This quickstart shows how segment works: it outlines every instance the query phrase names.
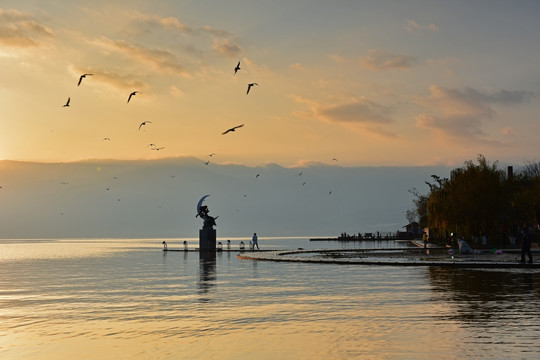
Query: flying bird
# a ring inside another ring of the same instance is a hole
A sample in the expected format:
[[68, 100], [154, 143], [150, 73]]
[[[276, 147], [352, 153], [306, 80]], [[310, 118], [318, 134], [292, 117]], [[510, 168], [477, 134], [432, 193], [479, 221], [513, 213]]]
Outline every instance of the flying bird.
[[66, 104], [63, 105], [63, 107], [69, 107], [70, 105], [70, 97], [68, 97]]
[[247, 90], [246, 95], [249, 94], [250, 90], [252, 86], [257, 85], [258, 87], [258, 84], [256, 83], [249, 83], [248, 86]]
[[229, 129], [222, 133], [222, 135], [224, 135], [230, 132], [232, 132], [237, 131], [235, 130], [244, 126], [244, 124], [240, 124], [242, 125], [239, 125]]
[[106, 137], [102, 140], [107, 141], [111, 141], [111, 139], [107, 137]]
[[94, 74], [85, 73], [87, 74], [82, 74], [79, 79], [77, 86], [80, 86], [81, 82], [82, 82], [83, 78], [86, 78], [86, 76], [90, 76]]
[[234, 73], [236, 76], [237, 71], [241, 69], [240, 66], [240, 60], [234, 69]]
[[145, 121], [143, 122], [139, 125], [138, 131], [139, 129], [139, 132], [141, 128], [144, 124], [145, 125], [149, 123], [153, 123], [150, 121]]
[[207, 165], [211, 162], [209, 160], [203, 163], [205, 164], [206, 165]]
[[151, 149], [152, 150], [158, 151], [163, 149], [166, 147], [156, 147]]
[[134, 91], [132, 92], [131, 92], [128, 98], [127, 103], [129, 103], [132, 97], [133, 96], [137, 94], [137, 93], [141, 93], [138, 91]]

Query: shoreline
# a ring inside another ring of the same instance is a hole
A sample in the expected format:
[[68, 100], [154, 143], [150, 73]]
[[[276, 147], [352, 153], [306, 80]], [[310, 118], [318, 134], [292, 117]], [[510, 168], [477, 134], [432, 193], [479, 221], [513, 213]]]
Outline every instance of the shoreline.
[[[540, 263], [536, 262], [524, 264], [520, 262], [520, 252], [516, 250], [501, 254], [495, 254], [486, 252], [477, 254], [451, 255], [447, 253], [434, 251], [430, 248], [431, 254], [426, 254], [424, 249], [412, 249], [363, 249], [345, 250], [341, 249], [333, 250], [288, 250], [260, 252], [256, 251], [245, 252], [237, 255], [239, 259], [251, 260], [329, 264], [372, 265], [395, 266], [430, 266], [460, 268], [499, 268], [540, 269]], [[538, 255], [539, 251], [533, 251]]]

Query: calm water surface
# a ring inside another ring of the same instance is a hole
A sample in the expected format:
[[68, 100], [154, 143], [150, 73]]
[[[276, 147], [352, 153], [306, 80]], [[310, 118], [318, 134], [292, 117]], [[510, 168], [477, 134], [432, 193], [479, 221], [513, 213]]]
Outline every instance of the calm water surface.
[[[524, 270], [479, 270], [428, 268], [262, 262], [236, 259], [237, 252], [220, 252], [215, 259], [201, 259], [197, 252], [162, 252], [161, 239], [126, 240], [0, 240], [0, 359], [311, 359], [540, 359], [540, 272]], [[292, 248], [393, 247], [402, 245], [398, 243], [345, 244], [295, 239], [260, 239], [262, 248]], [[180, 248], [183, 240], [167, 240], [170, 248]]]

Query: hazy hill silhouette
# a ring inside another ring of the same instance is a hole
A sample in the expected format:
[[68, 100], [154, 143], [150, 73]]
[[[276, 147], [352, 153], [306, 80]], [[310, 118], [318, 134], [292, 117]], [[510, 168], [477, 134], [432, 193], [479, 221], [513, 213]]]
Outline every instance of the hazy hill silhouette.
[[250, 236], [254, 231], [263, 236], [326, 236], [347, 232], [396, 231], [407, 223], [405, 212], [412, 207], [412, 196], [407, 190], [415, 187], [425, 194], [427, 187], [424, 183], [433, 174], [447, 177], [451, 168], [441, 167], [346, 167], [317, 164], [300, 168], [287, 168], [273, 164], [257, 167], [238, 165], [217, 165], [194, 158], [173, 158], [175, 159], [130, 161], [108, 160], [93, 160], [65, 163], [44, 163], [0, 161], [0, 238], [112, 237], [197, 237], [202, 221], [195, 217], [197, 200], [203, 195], [211, 194], [206, 203], [212, 216], [220, 216], [217, 220], [218, 237]]

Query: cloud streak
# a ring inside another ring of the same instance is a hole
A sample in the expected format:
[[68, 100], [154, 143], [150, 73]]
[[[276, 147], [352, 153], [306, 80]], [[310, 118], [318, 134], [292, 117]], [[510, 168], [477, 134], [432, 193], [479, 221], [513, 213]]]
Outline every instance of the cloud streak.
[[20, 11], [11, 9], [5, 10], [0, 7], [0, 44], [8, 46], [22, 48], [39, 46], [43, 38], [48, 38], [53, 36], [53, 31], [48, 27], [38, 23], [33, 17]]
[[132, 22], [132, 26], [139, 31], [150, 32], [157, 30], [162, 30], [169, 33], [178, 34], [186, 38], [197, 37], [209, 37], [212, 41], [212, 50], [219, 54], [231, 57], [238, 56], [242, 51], [242, 47], [233, 41], [235, 35], [225, 30], [216, 28], [209, 26], [194, 27], [181, 22], [177, 17], [163, 17], [156, 15], [151, 15], [140, 13], [136, 13]]
[[176, 57], [173, 53], [168, 50], [160, 49], [149, 49], [145, 47], [131, 44], [123, 40], [113, 40], [106, 38], [102, 38], [94, 41], [94, 44], [106, 50], [111, 51], [125, 55], [128, 58], [150, 66], [156, 71], [160, 73], [166, 73], [190, 77], [190, 74], [181, 62]]
[[360, 63], [363, 67], [372, 71], [399, 70], [407, 70], [413, 67], [416, 62], [416, 59], [410, 56], [402, 54], [388, 52], [388, 51], [376, 49], [370, 49], [368, 54], [360, 59]]
[[404, 29], [410, 32], [421, 31], [438, 31], [439, 27], [432, 23], [427, 25], [421, 25], [416, 22], [416, 21], [409, 19], [404, 27]]
[[137, 79], [135, 75], [129, 74], [125, 74], [125, 75], [110, 71], [103, 70], [94, 68], [84, 68], [76, 67], [72, 69], [74, 75], [78, 76], [83, 73], [89, 73], [93, 74], [92, 79], [93, 82], [98, 82], [103, 83], [118, 89], [123, 90], [144, 89], [148, 87], [146, 83]]
[[422, 113], [415, 117], [417, 127], [429, 130], [443, 137], [464, 140], [474, 140], [491, 144], [497, 143], [489, 138], [483, 129], [485, 122], [495, 115], [494, 105], [509, 106], [522, 104], [529, 101], [534, 95], [528, 92], [503, 90], [495, 92], [484, 92], [468, 87], [464, 89], [453, 89], [437, 86], [430, 86], [430, 94], [426, 97], [417, 99], [417, 103], [428, 109], [429, 113]]
[[293, 95], [293, 99], [299, 103], [307, 104], [310, 108], [310, 112], [296, 112], [294, 115], [305, 118], [314, 118], [325, 122], [349, 127], [362, 132], [381, 137], [390, 138], [397, 138], [398, 135], [386, 128], [394, 122], [390, 116], [394, 111], [391, 107], [384, 106], [363, 97], [349, 102], [337, 105], [326, 105], [313, 100], [306, 99], [299, 96]]

